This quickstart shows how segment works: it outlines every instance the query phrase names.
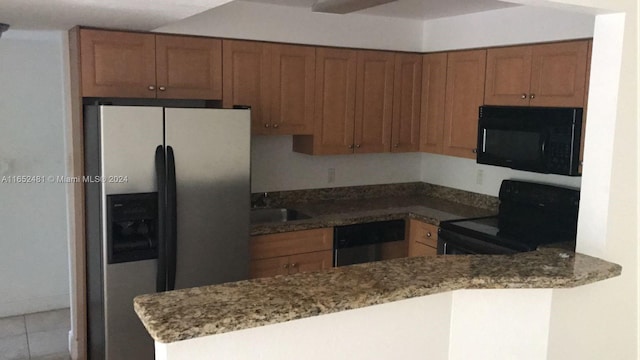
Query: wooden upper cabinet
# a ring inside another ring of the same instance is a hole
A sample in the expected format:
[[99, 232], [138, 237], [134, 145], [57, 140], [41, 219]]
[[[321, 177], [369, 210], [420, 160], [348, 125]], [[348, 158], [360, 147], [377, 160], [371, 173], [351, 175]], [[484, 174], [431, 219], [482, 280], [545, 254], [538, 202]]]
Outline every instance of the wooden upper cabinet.
[[583, 41], [565, 42], [532, 46], [532, 62], [530, 96], [530, 106], [557, 106], [580, 107], [584, 106], [584, 98], [586, 86], [588, 53], [589, 49], [589, 41]]
[[163, 35], [156, 35], [156, 70], [157, 98], [186, 99], [222, 99], [222, 43], [219, 39]]
[[357, 59], [355, 50], [351, 50], [328, 48], [316, 48], [316, 78], [315, 101], [315, 128], [313, 136], [294, 137], [293, 144], [294, 151], [312, 154], [343, 154], [352, 153], [353, 145], [356, 81], [356, 67]]
[[424, 54], [422, 61], [422, 90], [420, 136], [420, 151], [441, 154], [443, 151], [443, 136], [445, 109], [445, 95], [447, 72], [447, 53]]
[[122, 97], [155, 98], [156, 94], [156, 79], [155, 35], [149, 34], [80, 29], [80, 49], [81, 95], [85, 97]]
[[314, 121], [315, 53], [315, 47], [279, 44], [270, 44], [272, 53], [271, 62], [271, 97], [270, 120], [273, 134], [312, 134]]
[[269, 44], [251, 41], [223, 40], [223, 106], [231, 109], [234, 105], [251, 107], [251, 118], [252, 134], [267, 134], [270, 127], [270, 107], [269, 103], [270, 67]]
[[221, 41], [216, 39], [194, 37], [86, 29], [80, 29], [80, 45], [81, 93], [84, 97], [170, 98], [177, 99], [220, 99], [222, 95], [222, 86]]
[[381, 51], [357, 50], [330, 48], [318, 48], [316, 52], [316, 87], [315, 130], [312, 137], [294, 137], [294, 151], [312, 154], [325, 154], [378, 153], [390, 151], [391, 131], [393, 115], [393, 106], [395, 59], [394, 53]]
[[487, 53], [487, 78], [485, 90], [485, 104], [492, 105], [551, 106], [582, 107], [585, 94], [587, 73], [589, 40], [564, 42], [546, 44], [489, 49]]
[[489, 49], [487, 52], [487, 62], [485, 92], [485, 99], [484, 103], [488, 105], [504, 105], [525, 106], [529, 105], [529, 93], [531, 74], [531, 46], [520, 46], [514, 47]]
[[469, 51], [452, 52], [448, 54], [445, 105], [445, 112], [444, 135], [443, 154], [448, 155], [475, 159], [476, 155], [478, 110], [483, 103], [485, 79], [486, 50], [473, 50]]
[[355, 127], [353, 141], [355, 153], [381, 153], [390, 151], [391, 133], [393, 114], [394, 72], [394, 54], [390, 52], [370, 51], [357, 51], [357, 70], [355, 106]]
[[392, 152], [410, 152], [419, 150], [421, 98], [422, 74], [422, 56], [418, 54], [406, 54], [396, 53], [395, 60], [394, 97], [392, 131]]

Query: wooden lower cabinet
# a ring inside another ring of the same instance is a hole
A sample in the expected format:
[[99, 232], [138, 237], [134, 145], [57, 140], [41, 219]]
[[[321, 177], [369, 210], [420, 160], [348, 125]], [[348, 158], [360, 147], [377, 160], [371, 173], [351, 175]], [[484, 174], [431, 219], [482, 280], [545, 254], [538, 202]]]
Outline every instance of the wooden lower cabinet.
[[408, 255], [409, 257], [424, 256], [433, 256], [437, 255], [438, 227], [435, 225], [422, 222], [417, 220], [411, 219], [409, 222], [409, 240]]
[[301, 272], [308, 272], [326, 269], [332, 267], [332, 262], [333, 258], [331, 250], [315, 252], [271, 258], [252, 260], [250, 267], [250, 277], [254, 278], [269, 277], [279, 275], [286, 275]]
[[250, 248], [251, 257], [250, 266], [250, 278], [256, 278], [292, 274], [327, 269], [332, 267], [333, 253], [333, 228], [328, 228], [307, 230], [256, 236], [251, 237]]

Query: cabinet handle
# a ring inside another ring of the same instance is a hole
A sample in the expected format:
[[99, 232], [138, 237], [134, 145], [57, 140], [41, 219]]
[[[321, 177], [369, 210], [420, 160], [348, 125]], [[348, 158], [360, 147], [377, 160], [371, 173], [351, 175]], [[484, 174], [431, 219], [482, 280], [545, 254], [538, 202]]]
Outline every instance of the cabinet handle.
[[356, 148], [360, 148], [362, 146], [360, 144], [356, 144], [355, 146]]
[[524, 93], [521, 95], [521, 99], [527, 99], [527, 95], [528, 94]]
[[395, 143], [394, 146], [396, 148], [400, 147], [399, 146], [399, 143]]
[[286, 270], [289, 266], [289, 264], [286, 264], [282, 266], [285, 268]]
[[533, 94], [530, 94], [529, 98], [531, 99], [535, 99], [535, 94], [531, 93]]
[[279, 124], [275, 123], [277, 124], [273, 124], [273, 128], [278, 128], [279, 126]]
[[348, 144], [348, 149], [353, 149], [354, 147], [353, 143], [352, 145], [351, 143], [349, 146]]
[[291, 267], [295, 268], [296, 267], [299, 265], [297, 263], [293, 263], [292, 265], [291, 263]]
[[432, 234], [429, 230], [426, 234], [426, 238], [431, 238]]
[[155, 90], [155, 86], [153, 85], [149, 85], [148, 88], [149, 91], [153, 91]]
[[165, 91], [166, 89], [166, 87], [164, 86], [160, 86], [158, 89], [161, 91]]
[[477, 148], [473, 148], [475, 149], [472, 149], [472, 153], [475, 153], [473, 154], [477, 153]]
[[270, 124], [266, 123], [264, 125], [265, 128], [269, 128], [270, 126]]

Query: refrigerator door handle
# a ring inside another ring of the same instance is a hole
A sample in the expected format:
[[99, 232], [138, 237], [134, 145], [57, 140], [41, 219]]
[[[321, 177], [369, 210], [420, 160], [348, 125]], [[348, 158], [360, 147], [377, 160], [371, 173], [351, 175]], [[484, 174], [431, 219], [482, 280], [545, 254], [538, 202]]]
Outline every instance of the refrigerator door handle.
[[175, 159], [173, 149], [171, 146], [167, 146], [167, 204], [166, 208], [167, 216], [166, 228], [167, 238], [167, 244], [166, 248], [167, 254], [167, 290], [172, 290], [175, 288], [177, 257], [177, 197], [176, 182]]
[[165, 153], [163, 145], [159, 145], [156, 149], [155, 154], [155, 165], [157, 185], [158, 195], [158, 253], [156, 283], [156, 292], [167, 291], [167, 257], [166, 250], [167, 246], [166, 231], [166, 222], [167, 218], [166, 205], [166, 176]]

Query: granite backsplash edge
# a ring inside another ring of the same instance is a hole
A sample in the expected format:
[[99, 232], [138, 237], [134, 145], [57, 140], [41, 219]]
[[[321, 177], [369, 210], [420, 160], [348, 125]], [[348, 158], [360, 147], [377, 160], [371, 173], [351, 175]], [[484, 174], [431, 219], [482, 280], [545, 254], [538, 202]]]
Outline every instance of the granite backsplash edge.
[[443, 186], [420, 182], [354, 186], [297, 190], [268, 192], [266, 199], [263, 192], [251, 194], [251, 201], [252, 207], [280, 207], [303, 203], [326, 201], [368, 199], [386, 197], [415, 196], [428, 196], [482, 209], [497, 211], [499, 204], [498, 198], [491, 196]]

